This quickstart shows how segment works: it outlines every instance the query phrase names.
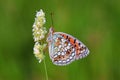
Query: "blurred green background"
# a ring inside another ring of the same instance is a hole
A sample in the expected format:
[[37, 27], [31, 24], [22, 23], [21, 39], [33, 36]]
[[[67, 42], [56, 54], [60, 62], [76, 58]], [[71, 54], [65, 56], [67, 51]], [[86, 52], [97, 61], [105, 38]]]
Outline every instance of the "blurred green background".
[[46, 80], [45, 73], [44, 65], [42, 61], [42, 63], [38, 63], [38, 60], [34, 57], [33, 50], [34, 43], [32, 33], [32, 25], [33, 25], [36, 12], [40, 10], [42, 8], [46, 15], [46, 21], [47, 19], [45, 26], [48, 30], [51, 25], [50, 13], [53, 12], [54, 14], [53, 18], [55, 30], [71, 34], [72, 35], [81, 40], [90, 50], [90, 55], [84, 59], [78, 60], [74, 62], [67, 66], [60, 67], [53, 64], [50, 59], [49, 56], [48, 52], [47, 52], [45, 60], [46, 60], [46, 64], [48, 73], [48, 79], [51, 80], [120, 80], [120, 46], [119, 48], [120, 42], [120, 1], [118, 0], [0, 0], [0, 80]]

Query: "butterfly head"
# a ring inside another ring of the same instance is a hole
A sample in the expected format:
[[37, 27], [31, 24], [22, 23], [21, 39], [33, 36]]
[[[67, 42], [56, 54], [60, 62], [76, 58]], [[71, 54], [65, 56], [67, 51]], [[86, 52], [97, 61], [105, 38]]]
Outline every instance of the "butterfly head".
[[52, 26], [49, 30], [48, 37], [47, 38], [47, 42], [51, 42], [52, 41], [52, 37], [54, 32], [54, 30]]

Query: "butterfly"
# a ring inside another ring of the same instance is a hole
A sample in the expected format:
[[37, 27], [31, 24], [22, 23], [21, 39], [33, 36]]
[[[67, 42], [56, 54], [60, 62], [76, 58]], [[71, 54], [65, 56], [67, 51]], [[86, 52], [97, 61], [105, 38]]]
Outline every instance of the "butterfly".
[[48, 36], [47, 39], [49, 51], [49, 55], [51, 60], [52, 60], [53, 64], [61, 66], [67, 65], [76, 60], [81, 59], [85, 57], [89, 54], [89, 51], [87, 47], [80, 41], [76, 38], [75, 38], [72, 36], [66, 33], [60, 32], [54, 32], [53, 28], [51, 27], [49, 30]]

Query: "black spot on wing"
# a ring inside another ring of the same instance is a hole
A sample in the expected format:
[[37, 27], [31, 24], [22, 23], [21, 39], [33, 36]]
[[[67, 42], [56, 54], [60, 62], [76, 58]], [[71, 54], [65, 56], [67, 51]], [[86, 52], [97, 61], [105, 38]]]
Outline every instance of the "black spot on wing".
[[79, 47], [81, 44], [82, 43], [78, 43]]
[[76, 43], [76, 39], [74, 39], [74, 43]]

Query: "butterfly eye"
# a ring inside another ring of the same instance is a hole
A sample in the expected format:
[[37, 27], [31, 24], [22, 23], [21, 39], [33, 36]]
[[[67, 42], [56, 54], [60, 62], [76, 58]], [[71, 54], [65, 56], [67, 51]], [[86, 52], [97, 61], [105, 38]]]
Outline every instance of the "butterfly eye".
[[52, 26], [49, 30], [50, 33], [53, 33], [54, 31], [53, 27]]

